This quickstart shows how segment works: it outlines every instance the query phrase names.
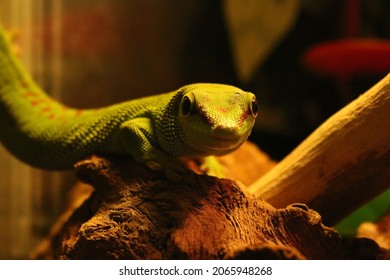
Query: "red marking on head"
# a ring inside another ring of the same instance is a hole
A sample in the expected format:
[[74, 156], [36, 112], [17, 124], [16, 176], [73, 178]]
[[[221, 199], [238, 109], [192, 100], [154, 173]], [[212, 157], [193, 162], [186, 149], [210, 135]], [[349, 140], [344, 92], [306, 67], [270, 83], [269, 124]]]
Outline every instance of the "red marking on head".
[[213, 121], [212, 119], [206, 112], [201, 105], [200, 107], [199, 105], [198, 109], [199, 109], [198, 111], [199, 115], [203, 120], [206, 123], [211, 126], [215, 123]]
[[218, 107], [218, 111], [224, 114], [229, 112], [229, 109], [227, 108], [220, 107], [219, 109]]
[[242, 112], [244, 113], [240, 116], [238, 124], [239, 126], [243, 126], [242, 125], [247, 118], [250, 114], [250, 110], [249, 108], [244, 112]]

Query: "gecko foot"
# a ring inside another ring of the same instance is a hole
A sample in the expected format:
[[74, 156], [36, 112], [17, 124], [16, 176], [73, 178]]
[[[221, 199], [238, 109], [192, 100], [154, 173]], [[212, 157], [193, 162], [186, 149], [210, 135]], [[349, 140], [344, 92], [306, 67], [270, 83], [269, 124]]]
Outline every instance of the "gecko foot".
[[181, 181], [183, 177], [185, 172], [185, 168], [181, 165], [179, 163], [175, 163], [163, 164], [158, 162], [152, 161], [150, 161], [145, 164], [152, 170], [159, 171], [159, 170], [163, 170], [164, 174], [167, 178], [169, 180], [176, 183]]
[[201, 166], [200, 165], [201, 170], [209, 175], [214, 176], [219, 178], [223, 178], [227, 176], [226, 168], [220, 163], [216, 157], [212, 156], [208, 156], [204, 158], [203, 157], [203, 162]]

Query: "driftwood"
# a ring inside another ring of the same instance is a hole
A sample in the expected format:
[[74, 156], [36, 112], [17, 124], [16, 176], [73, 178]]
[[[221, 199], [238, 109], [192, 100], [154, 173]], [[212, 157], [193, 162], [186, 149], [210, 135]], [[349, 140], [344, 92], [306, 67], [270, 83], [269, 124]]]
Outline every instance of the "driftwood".
[[[376, 243], [368, 239], [354, 239], [348, 242], [343, 241], [335, 230], [322, 224], [320, 215], [303, 204], [293, 204], [283, 209], [277, 209], [248, 193], [245, 186], [235, 181], [217, 178], [188, 171], [183, 182], [175, 184], [166, 180], [160, 172], [152, 171], [130, 159], [111, 157], [99, 157], [95, 156], [77, 164], [76, 171], [79, 178], [83, 181], [93, 185], [95, 189], [91, 196], [78, 207], [69, 218], [63, 220], [64, 224], [55, 226], [59, 230], [35, 252], [34, 258], [79, 259], [381, 259], [386, 257], [386, 250], [382, 250]], [[248, 153], [248, 146], [252, 156], [259, 158], [265, 156], [254, 150], [252, 145], [246, 144], [231, 157]]]
[[[252, 143], [246, 142], [239, 150], [227, 156], [219, 157], [218, 159], [222, 165], [224, 167], [229, 179], [239, 181], [245, 185], [250, 185], [267, 172], [274, 167], [276, 163], [260, 150]], [[65, 210], [52, 227], [48, 235], [35, 249], [30, 255], [30, 259], [52, 259], [58, 257], [58, 244], [62, 242], [61, 230], [63, 232], [64, 225], [70, 218], [74, 219], [78, 217], [77, 213], [72, 217], [74, 213], [92, 194], [94, 190], [92, 186], [79, 181], [69, 192]], [[201, 172], [198, 164], [194, 161], [186, 161], [185, 163], [187, 167], [199, 173]], [[251, 157], [251, 161], [246, 160]], [[76, 166], [82, 166], [82, 162], [80, 164]]]
[[334, 115], [323, 124], [272, 170], [262, 177], [249, 188], [250, 192], [264, 199], [275, 207], [285, 207], [290, 204], [299, 202], [306, 204], [320, 213], [327, 224], [332, 225], [341, 220], [354, 210], [390, 187], [390, 74], [364, 94]]
[[[75, 169], [80, 180], [94, 187], [87, 190], [82, 199], [69, 210], [56, 225], [50, 236], [34, 253], [33, 258], [64, 259], [381, 259], [390, 257], [388, 247], [380, 246], [370, 238], [342, 239], [336, 231], [324, 224], [333, 223], [364, 202], [387, 188], [389, 180], [389, 88], [390, 75], [364, 95], [331, 118], [280, 164], [276, 164], [252, 144], [246, 143], [236, 152], [221, 159], [229, 175], [229, 179], [220, 179], [199, 173], [197, 161], [186, 161], [186, 165], [191, 168], [179, 184], [166, 180], [161, 172], [151, 170], [129, 158], [94, 156], [76, 164]], [[326, 219], [323, 225], [321, 215]], [[314, 211], [301, 202], [307, 203]]]

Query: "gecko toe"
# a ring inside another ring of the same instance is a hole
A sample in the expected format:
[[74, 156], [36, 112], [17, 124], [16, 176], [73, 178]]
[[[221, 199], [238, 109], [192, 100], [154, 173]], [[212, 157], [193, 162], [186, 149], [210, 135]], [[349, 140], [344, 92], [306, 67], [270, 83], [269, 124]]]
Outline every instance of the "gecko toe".
[[159, 163], [154, 161], [150, 161], [145, 164], [147, 165], [149, 169], [156, 171], [162, 170], [163, 168], [162, 164]]

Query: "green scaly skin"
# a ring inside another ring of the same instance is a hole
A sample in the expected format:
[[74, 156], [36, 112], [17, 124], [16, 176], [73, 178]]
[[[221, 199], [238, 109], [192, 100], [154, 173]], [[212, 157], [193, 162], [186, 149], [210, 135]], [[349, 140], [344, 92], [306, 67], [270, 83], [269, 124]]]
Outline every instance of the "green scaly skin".
[[33, 166], [46, 169], [57, 170], [71, 169], [74, 163], [92, 154], [101, 153], [132, 156], [138, 161], [147, 164], [151, 167], [164, 168], [167, 176], [174, 178], [184, 170], [177, 160], [182, 157], [203, 157], [213, 155], [225, 155], [237, 149], [248, 137], [254, 124], [258, 109], [255, 97], [253, 94], [232, 86], [220, 84], [191, 84], [171, 92], [129, 101], [98, 109], [81, 110], [68, 107], [50, 98], [33, 80], [9, 48], [9, 37], [0, 25], [0, 140], [9, 151], [21, 160]]

